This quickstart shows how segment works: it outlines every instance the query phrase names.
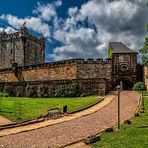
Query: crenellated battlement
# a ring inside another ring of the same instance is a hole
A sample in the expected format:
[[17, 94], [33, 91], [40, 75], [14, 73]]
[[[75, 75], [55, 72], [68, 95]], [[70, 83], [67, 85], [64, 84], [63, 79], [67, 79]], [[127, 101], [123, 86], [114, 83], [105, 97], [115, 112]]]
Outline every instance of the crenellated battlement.
[[[20, 66], [17, 68], [22, 69], [30, 69], [43, 68], [58, 67], [59, 65], [59, 67], [63, 66], [72, 65], [87, 64], [111, 64], [112, 60], [110, 59], [104, 59], [106, 60], [100, 59], [71, 59], [67, 60], [64, 60], [52, 62], [41, 64], [32, 65], [24, 66], [20, 67]], [[12, 68], [9, 68], [5, 69], [0, 69], [0, 71], [8, 71], [12, 70]]]
[[27, 31], [20, 30], [20, 31], [8, 34], [4, 31], [3, 30], [0, 34], [0, 42], [16, 40], [17, 38], [17, 40], [23, 38], [21, 37], [26, 37], [26, 39], [31, 40], [31, 41], [36, 43], [39, 44], [45, 44], [45, 38], [41, 36], [42, 37], [37, 37], [33, 35]]
[[104, 59], [106, 60], [100, 59], [70, 59], [68, 60], [64, 60], [52, 62], [42, 64], [34, 65], [27, 66], [23, 67], [24, 69], [29, 68], [44, 67], [55, 67], [67, 65], [76, 64], [111, 64], [112, 60], [110, 59]]
[[[1, 32], [0, 35], [0, 42], [7, 41], [15, 39], [18, 39], [20, 36], [21, 38], [21, 36], [20, 32], [10, 33], [12, 34], [7, 34], [6, 32], [4, 33]], [[3, 32], [4, 32], [4, 31], [3, 30]]]

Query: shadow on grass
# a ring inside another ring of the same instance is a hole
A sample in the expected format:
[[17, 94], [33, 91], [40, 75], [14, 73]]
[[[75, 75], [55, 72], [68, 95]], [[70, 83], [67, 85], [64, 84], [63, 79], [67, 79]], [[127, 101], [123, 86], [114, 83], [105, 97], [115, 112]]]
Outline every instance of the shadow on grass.
[[0, 110], [1, 113], [15, 113], [12, 111], [6, 111]]
[[146, 126], [139, 126], [136, 128], [148, 128], [147, 124]]

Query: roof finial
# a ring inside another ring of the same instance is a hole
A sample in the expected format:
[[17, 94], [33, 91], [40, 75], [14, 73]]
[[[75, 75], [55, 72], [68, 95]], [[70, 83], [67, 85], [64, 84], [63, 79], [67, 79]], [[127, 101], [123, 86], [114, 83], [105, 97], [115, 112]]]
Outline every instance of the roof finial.
[[22, 26], [21, 29], [21, 31], [26, 32], [28, 32], [28, 30], [26, 26], [27, 22], [26, 24], [26, 21], [25, 21]]
[[26, 23], [27, 25], [26, 20], [23, 24], [23, 27], [26, 27]]

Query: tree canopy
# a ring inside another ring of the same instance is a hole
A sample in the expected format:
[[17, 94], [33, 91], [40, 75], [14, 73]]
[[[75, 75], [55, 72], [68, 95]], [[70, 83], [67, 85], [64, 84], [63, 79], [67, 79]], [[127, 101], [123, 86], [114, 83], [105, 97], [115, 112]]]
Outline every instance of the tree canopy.
[[[142, 59], [143, 65], [147, 65], [148, 67], [148, 35], [145, 39], [144, 45], [142, 49], [140, 49], [140, 53], [142, 54]], [[148, 31], [148, 23], [147, 25], [147, 33]], [[147, 5], [148, 7], [148, 2]]]
[[144, 65], [148, 65], [148, 37], [146, 37], [143, 48], [141, 49], [140, 50], [141, 55], [142, 53], [142, 61]]

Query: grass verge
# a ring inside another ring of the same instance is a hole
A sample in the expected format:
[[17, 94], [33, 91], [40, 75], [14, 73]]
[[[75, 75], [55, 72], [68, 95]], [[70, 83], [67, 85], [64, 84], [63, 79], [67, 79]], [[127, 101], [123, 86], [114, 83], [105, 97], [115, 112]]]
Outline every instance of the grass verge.
[[130, 125], [122, 124], [121, 127], [120, 131], [116, 131], [112, 133], [102, 133], [101, 136], [101, 141], [94, 143], [92, 145], [93, 148], [100, 148], [98, 147], [105, 148], [144, 148], [148, 147], [148, 97], [145, 96], [144, 99], [145, 104], [145, 108], [144, 113], [141, 113], [139, 117], [132, 117], [131, 120], [132, 124]]
[[96, 96], [88, 96], [90, 97], [68, 98], [20, 98], [12, 97], [4, 98], [0, 98], [0, 115], [1, 115], [15, 122], [21, 122], [35, 119], [40, 116], [46, 114], [48, 109], [49, 110], [55, 108], [63, 109], [63, 106], [67, 105], [68, 107], [68, 112], [74, 111], [80, 109], [81, 109], [97, 102], [103, 98]]

